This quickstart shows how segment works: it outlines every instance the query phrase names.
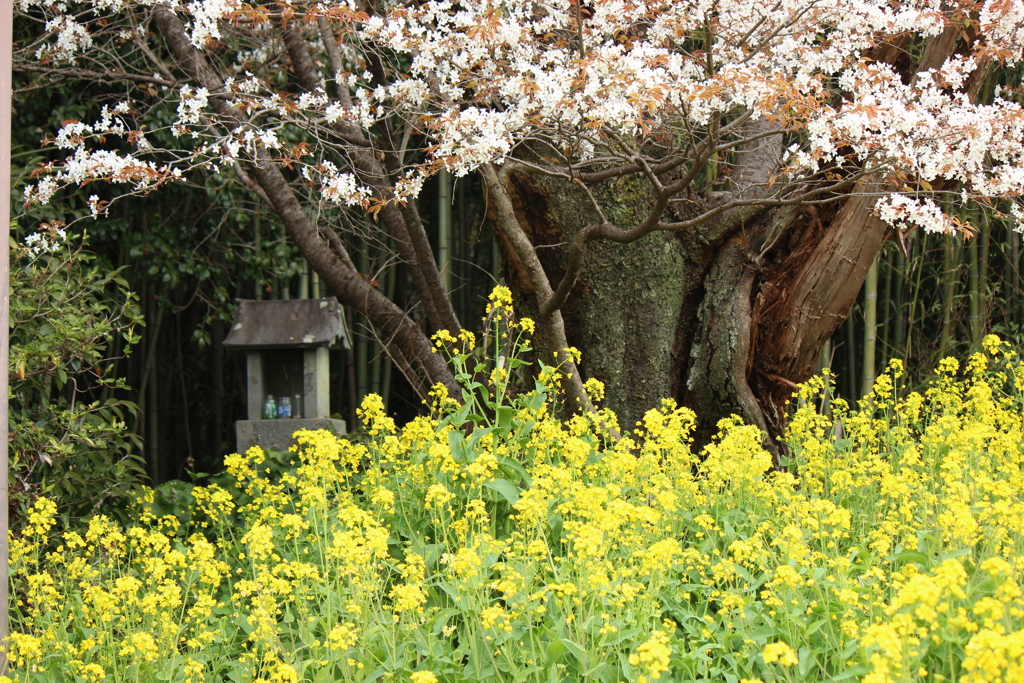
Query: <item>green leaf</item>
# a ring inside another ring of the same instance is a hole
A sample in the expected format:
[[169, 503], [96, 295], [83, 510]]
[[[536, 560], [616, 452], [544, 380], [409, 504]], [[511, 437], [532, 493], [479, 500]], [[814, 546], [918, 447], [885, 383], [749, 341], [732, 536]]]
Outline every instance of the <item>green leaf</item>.
[[483, 484], [484, 487], [494, 490], [504, 497], [511, 505], [515, 505], [518, 501], [519, 497], [519, 489], [512, 483], [504, 479], [494, 479]]
[[806, 676], [811, 667], [815, 662], [815, 658], [811, 655], [811, 651], [809, 647], [805, 646], [799, 649], [798, 654], [798, 669], [802, 677]]
[[586, 666], [587, 654], [584, 649], [570, 640], [563, 638], [560, 640], [561, 644], [565, 646], [566, 650], [570, 652], [577, 660], [581, 665]]
[[827, 622], [824, 620], [817, 620], [805, 629], [804, 633], [805, 637], [813, 634], [822, 628]]
[[515, 459], [504, 456], [498, 456], [499, 467], [505, 472], [518, 475], [518, 481], [528, 489], [531, 485], [532, 479], [523, 465]]
[[829, 680], [836, 681], [845, 680], [854, 678], [858, 678], [870, 672], [873, 668], [868, 665], [862, 664], [850, 668], [838, 674], [831, 676]]
[[466, 448], [465, 441], [461, 432], [457, 431], [453, 431], [448, 433], [448, 446], [453, 458], [457, 462], [465, 462], [466, 458], [465, 452]]
[[[552, 671], [554, 671], [554, 666], [561, 658], [567, 650], [564, 639], [556, 641], [553, 641], [549, 643], [546, 649], [547, 663], [552, 667]], [[554, 680], [558, 680], [556, 677]]]
[[904, 564], [911, 562], [921, 565], [923, 567], [929, 566], [929, 559], [927, 555], [918, 551], [907, 550], [890, 556], [886, 560], [893, 563]]
[[607, 640], [603, 641], [602, 645], [607, 648], [632, 639], [643, 632], [643, 629], [639, 628], [622, 629], [615, 633]]

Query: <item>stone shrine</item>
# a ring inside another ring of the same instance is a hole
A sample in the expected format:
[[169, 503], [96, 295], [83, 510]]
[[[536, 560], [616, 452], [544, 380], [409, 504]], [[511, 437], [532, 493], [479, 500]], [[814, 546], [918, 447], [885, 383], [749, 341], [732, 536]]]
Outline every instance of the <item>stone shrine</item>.
[[[350, 347], [342, 306], [334, 297], [320, 299], [270, 300], [239, 300], [240, 305], [230, 331], [223, 343], [226, 349], [245, 351], [247, 358], [247, 419], [236, 421], [237, 452], [243, 453], [255, 444], [265, 449], [285, 450], [294, 443], [293, 432], [304, 429], [325, 429], [340, 434], [347, 430], [344, 420], [330, 419], [329, 382], [329, 349]], [[276, 416], [270, 418], [264, 411], [271, 397]], [[286, 402], [289, 409], [287, 414], [279, 407]]]

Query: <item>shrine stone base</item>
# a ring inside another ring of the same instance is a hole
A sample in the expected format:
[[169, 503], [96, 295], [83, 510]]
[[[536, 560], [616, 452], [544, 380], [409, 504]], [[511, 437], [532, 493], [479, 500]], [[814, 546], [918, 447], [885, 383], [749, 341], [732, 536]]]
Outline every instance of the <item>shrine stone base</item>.
[[254, 445], [258, 445], [265, 450], [277, 450], [284, 451], [296, 443], [292, 435], [298, 430], [317, 430], [322, 429], [338, 434], [346, 434], [346, 421], [337, 419], [322, 418], [302, 419], [281, 418], [277, 419], [243, 420], [236, 421], [236, 441], [238, 453], [243, 453]]

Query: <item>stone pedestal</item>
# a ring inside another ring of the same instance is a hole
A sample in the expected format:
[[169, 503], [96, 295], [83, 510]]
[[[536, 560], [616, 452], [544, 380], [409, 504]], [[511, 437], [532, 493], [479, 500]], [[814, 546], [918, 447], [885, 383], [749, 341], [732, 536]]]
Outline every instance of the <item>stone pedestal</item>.
[[243, 453], [254, 445], [258, 445], [262, 448], [285, 451], [296, 442], [293, 437], [295, 431], [324, 429], [337, 434], [346, 434], [346, 424], [344, 420], [325, 418], [283, 419], [272, 419], [242, 420], [236, 421], [236, 440], [238, 453]]

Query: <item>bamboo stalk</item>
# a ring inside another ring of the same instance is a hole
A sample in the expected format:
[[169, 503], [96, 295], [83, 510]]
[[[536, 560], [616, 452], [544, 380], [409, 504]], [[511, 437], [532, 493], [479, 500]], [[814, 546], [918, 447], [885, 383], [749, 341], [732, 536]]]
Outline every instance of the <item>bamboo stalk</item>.
[[[365, 333], [355, 336], [355, 373], [357, 400], [357, 406], [369, 392], [368, 360], [369, 341]], [[357, 267], [359, 272], [370, 278], [369, 269], [370, 265], [367, 250], [368, 245], [364, 244], [359, 250], [357, 256]], [[370, 323], [360, 314], [356, 320], [367, 329]]]
[[224, 441], [224, 405], [225, 401], [224, 378], [225, 365], [224, 360], [224, 348], [222, 343], [224, 338], [223, 323], [219, 318], [215, 318], [212, 324], [212, 361], [213, 369], [212, 382], [214, 446], [216, 450], [215, 455], [221, 455], [220, 450]]
[[451, 292], [451, 248], [452, 226], [452, 177], [449, 171], [442, 169], [438, 174], [438, 267], [440, 271], [443, 284], [446, 292]]
[[8, 533], [9, 481], [8, 477], [9, 385], [9, 302], [10, 289], [9, 278], [10, 270], [9, 249], [11, 166], [10, 161], [11, 147], [13, 11], [14, 2], [5, 2], [0, 13], [0, 109], [0, 188], [4, 188], [5, 198], [0, 207], [0, 288], [0, 363], [3, 369], [0, 378], [0, 434], [4, 435], [3, 445], [0, 449], [0, 603], [3, 607], [0, 617], [0, 665], [0, 675], [6, 675], [8, 666], [6, 649], [9, 632], [9, 572]]
[[831, 369], [833, 348], [831, 337], [825, 342], [818, 359], [815, 370], [815, 375], [826, 369]]
[[456, 234], [455, 245], [457, 250], [456, 257], [456, 265], [458, 269], [458, 281], [457, 285], [459, 309], [457, 312], [460, 320], [467, 320], [472, 317], [470, 306], [471, 287], [469, 283], [471, 277], [467, 270], [467, 263], [472, 262], [472, 247], [469, 242], [474, 238], [469, 232], [467, 218], [465, 181], [454, 185], [453, 192], [455, 197], [457, 210], [457, 221], [455, 225]]
[[968, 243], [969, 271], [968, 285], [969, 293], [969, 331], [971, 348], [972, 352], [980, 348], [980, 344], [982, 333], [981, 304], [979, 246], [977, 238], [971, 238]]
[[[381, 395], [386, 413], [389, 406], [391, 383], [394, 364], [390, 357], [385, 353], [382, 360], [383, 366], [383, 374], [381, 390]], [[384, 284], [385, 294], [389, 300], [394, 300], [396, 285], [396, 267], [390, 267], [384, 275]]]
[[179, 312], [174, 317], [177, 336], [175, 342], [177, 354], [178, 376], [181, 389], [182, 415], [183, 417], [182, 422], [188, 455], [188, 461], [192, 463], [191, 468], [195, 469], [195, 459], [192, 444], [192, 438], [189, 417], [189, 406], [187, 385], [185, 379], [183, 356], [181, 340], [182, 339], [181, 324], [181, 313]]
[[159, 411], [158, 370], [156, 356], [164, 311], [151, 298], [149, 302], [149, 309], [148, 320], [156, 320], [150, 345], [147, 351], [146, 365], [143, 383], [139, 393], [146, 396], [145, 418], [146, 422], [146, 432], [145, 453], [148, 471], [152, 484], [156, 487], [160, 482], [160, 465], [159, 430], [158, 415]]
[[[254, 238], [255, 250], [256, 250], [254, 262], [259, 264], [259, 259], [261, 247], [261, 218], [259, 213], [256, 213], [253, 218]], [[254, 300], [263, 300], [263, 284], [260, 280], [258, 273], [254, 286]]]
[[878, 329], [879, 339], [879, 349], [881, 353], [881, 367], [885, 365], [888, 359], [892, 354], [892, 335], [893, 307], [892, 294], [894, 283], [894, 271], [892, 260], [891, 251], [883, 250], [886, 254], [885, 258], [880, 260], [880, 276], [883, 271], [882, 266], [884, 266], [884, 284], [879, 304], [881, 317]]
[[939, 338], [939, 359], [945, 358], [948, 354], [952, 345], [952, 317], [953, 301], [955, 290], [954, 286], [953, 271], [954, 244], [953, 236], [944, 236], [943, 263], [941, 275], [942, 279], [942, 320]]
[[989, 320], [989, 263], [991, 244], [991, 227], [988, 213], [983, 206], [980, 212], [979, 225], [981, 242], [980, 249], [980, 281], [979, 285], [981, 296], [981, 313], [982, 325], [985, 329]]
[[368, 392], [380, 396], [382, 393], [381, 385], [382, 375], [382, 368], [384, 357], [380, 344], [374, 344], [375, 352], [372, 358], [369, 362], [369, 381]]
[[1010, 284], [1008, 295], [1009, 321], [1016, 326], [1020, 324], [1019, 308], [1020, 294], [1020, 272], [1019, 268], [1020, 260], [1020, 236], [1015, 233], [1009, 224], [1005, 224], [1008, 246], [1009, 257], [1007, 261], [1007, 279]]
[[913, 335], [915, 328], [915, 315], [920, 296], [925, 261], [928, 252], [927, 247], [928, 236], [926, 232], [922, 236], [922, 242], [920, 251], [911, 262], [910, 269], [916, 269], [915, 280], [911, 290], [910, 305], [905, 324], [906, 336], [904, 353], [903, 357], [905, 361], [909, 362], [912, 347]]
[[[906, 289], [908, 281], [906, 272], [908, 261], [902, 252], [897, 252], [894, 268], [895, 273], [894, 318], [894, 328], [891, 343], [894, 355], [905, 356], [904, 346], [906, 333]], [[914, 249], [912, 244], [910, 250]]]
[[864, 286], [864, 315], [865, 319], [862, 354], [862, 363], [863, 373], [860, 396], [866, 396], [871, 392], [875, 379], [875, 362], [877, 335], [877, 309], [879, 258], [877, 254], [869, 269]]
[[844, 325], [845, 329], [846, 357], [847, 364], [844, 382], [846, 389], [846, 394], [850, 402], [854, 403], [859, 397], [857, 393], [856, 336], [854, 317], [855, 313], [852, 309]]
[[[278, 283], [278, 298], [282, 300], [291, 300], [292, 296], [291, 289], [291, 277], [280, 277]], [[287, 230], [283, 224], [281, 227], [280, 239], [280, 244], [284, 245], [287, 244]]]
[[302, 268], [299, 279], [299, 289], [297, 299], [309, 299], [309, 263], [303, 259]]
[[[816, 374], [826, 370], [831, 370], [833, 359], [833, 343], [831, 337], [825, 344], [819, 356], [818, 362], [816, 370]], [[823, 415], [830, 415], [831, 399], [832, 390], [826, 389], [823, 393], [819, 406], [819, 412]]]

